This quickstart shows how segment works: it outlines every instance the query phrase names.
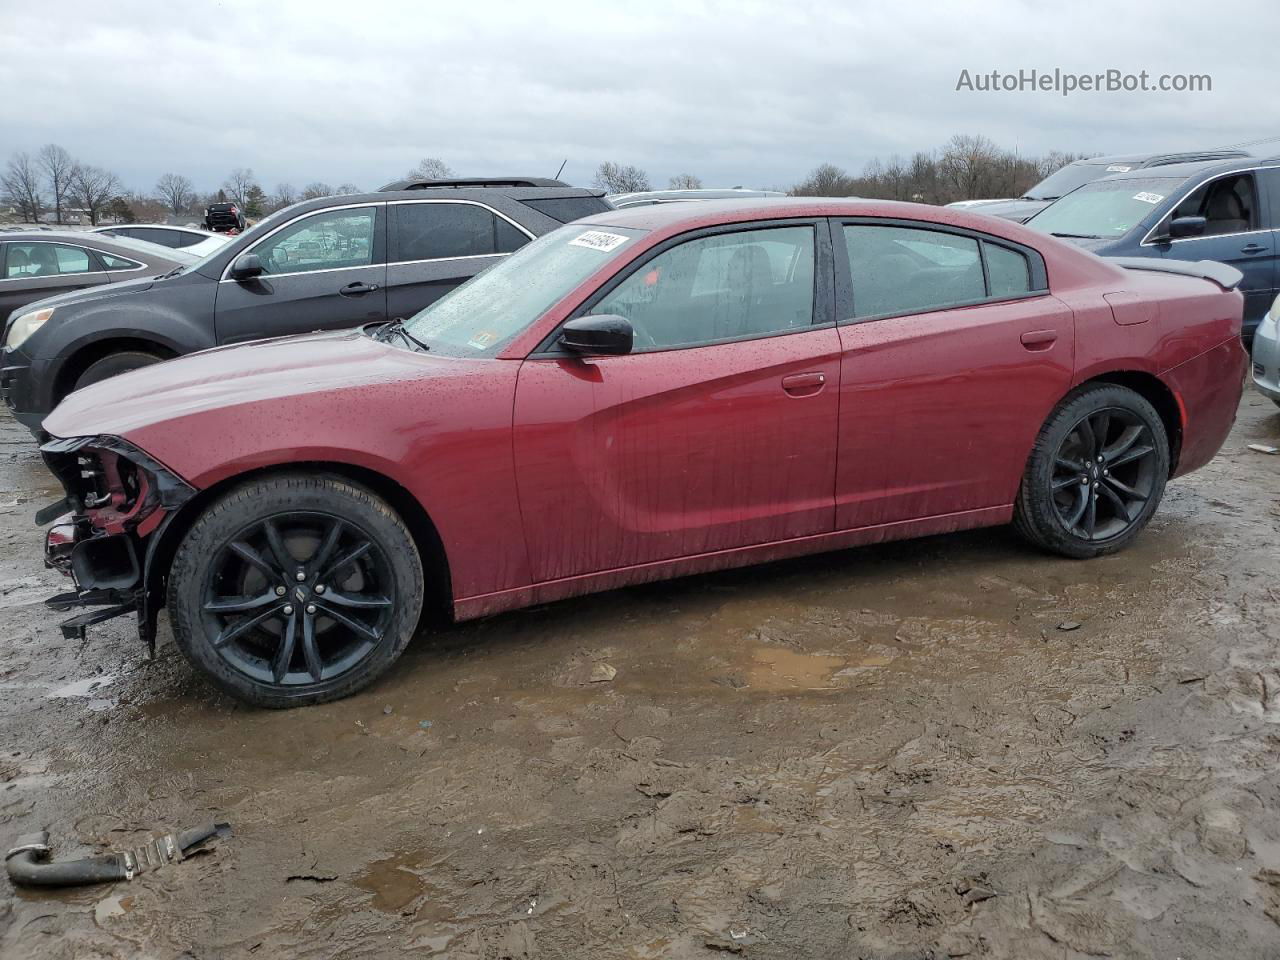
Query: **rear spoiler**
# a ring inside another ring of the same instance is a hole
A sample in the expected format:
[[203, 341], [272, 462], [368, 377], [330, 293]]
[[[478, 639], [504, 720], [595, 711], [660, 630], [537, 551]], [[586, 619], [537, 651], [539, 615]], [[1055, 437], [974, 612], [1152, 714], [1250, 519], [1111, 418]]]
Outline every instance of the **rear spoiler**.
[[1170, 260], [1152, 258], [1115, 257], [1106, 259], [1127, 269], [1142, 270], [1188, 276], [1211, 281], [1226, 291], [1234, 290], [1243, 278], [1242, 271], [1223, 263], [1209, 260], [1192, 261]]

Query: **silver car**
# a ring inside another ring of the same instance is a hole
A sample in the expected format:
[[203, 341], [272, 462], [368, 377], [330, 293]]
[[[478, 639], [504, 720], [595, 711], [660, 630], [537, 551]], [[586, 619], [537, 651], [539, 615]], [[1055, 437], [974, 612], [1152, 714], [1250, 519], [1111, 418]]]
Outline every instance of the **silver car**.
[[1255, 331], [1252, 347], [1253, 375], [1255, 386], [1275, 403], [1280, 406], [1280, 297], [1276, 298]]

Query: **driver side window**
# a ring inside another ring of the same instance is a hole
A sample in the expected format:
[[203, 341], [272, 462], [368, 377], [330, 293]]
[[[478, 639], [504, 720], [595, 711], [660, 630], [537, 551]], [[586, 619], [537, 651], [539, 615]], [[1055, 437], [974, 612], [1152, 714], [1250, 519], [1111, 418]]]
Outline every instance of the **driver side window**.
[[376, 206], [320, 212], [304, 218], [284, 228], [252, 249], [260, 258], [266, 274], [280, 274], [365, 266], [372, 263], [374, 231], [376, 220]]
[[814, 228], [806, 225], [716, 234], [684, 242], [647, 261], [591, 309], [592, 315], [620, 315], [633, 324], [636, 353], [770, 335], [810, 326], [813, 318], [814, 276]]
[[1258, 229], [1258, 209], [1253, 175], [1245, 174], [1222, 177], [1202, 185], [1185, 198], [1171, 214], [1170, 219], [1189, 216], [1203, 216], [1206, 221], [1205, 230], [1200, 236], [1226, 235], [1247, 232]]

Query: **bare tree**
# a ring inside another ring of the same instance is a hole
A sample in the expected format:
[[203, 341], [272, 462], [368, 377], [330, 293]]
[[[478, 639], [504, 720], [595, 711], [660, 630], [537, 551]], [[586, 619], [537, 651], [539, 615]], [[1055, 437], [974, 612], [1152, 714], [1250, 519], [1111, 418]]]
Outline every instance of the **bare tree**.
[[235, 168], [223, 184], [223, 189], [229, 199], [235, 202], [242, 207], [246, 206], [251, 189], [256, 187], [260, 189], [250, 168]]
[[824, 163], [816, 168], [802, 181], [791, 188], [790, 193], [796, 196], [849, 196], [854, 194], [853, 185], [854, 181], [844, 170], [830, 163]]
[[347, 182], [340, 185], [336, 188], [335, 195], [353, 195], [363, 192], [358, 186], [349, 182]]
[[650, 183], [646, 172], [633, 165], [623, 165], [606, 160], [597, 168], [593, 182], [596, 187], [603, 189], [610, 193], [624, 193], [650, 190]]
[[408, 178], [445, 179], [455, 177], [453, 169], [441, 159], [434, 157], [426, 157], [421, 160], [416, 167], [409, 171]]
[[306, 185], [303, 189], [301, 196], [301, 200], [309, 200], [334, 195], [334, 190], [329, 184], [322, 182], [313, 182]]
[[109, 202], [122, 192], [122, 185], [116, 175], [101, 168], [77, 163], [73, 167], [69, 176], [66, 188], [66, 197], [74, 204], [88, 213], [92, 225], [96, 226], [100, 215]]
[[184, 213], [191, 205], [195, 198], [194, 187], [190, 179], [185, 176], [172, 173], [166, 173], [160, 177], [156, 185], [157, 194], [171, 212], [176, 215]]
[[38, 222], [43, 204], [40, 185], [40, 175], [35, 163], [28, 153], [20, 152], [11, 157], [5, 170], [0, 175], [0, 187], [6, 200], [18, 209], [23, 219], [32, 222]]
[[46, 178], [53, 195], [56, 223], [63, 224], [63, 201], [70, 175], [75, 164], [69, 153], [58, 144], [47, 144], [38, 153], [38, 163]]
[[297, 192], [293, 185], [287, 182], [283, 182], [276, 185], [274, 196], [271, 199], [271, 203], [274, 208], [279, 209], [290, 205], [296, 202], [298, 198]]
[[700, 189], [703, 185], [701, 179], [694, 175], [685, 173], [673, 176], [669, 179], [668, 188], [673, 190], [678, 189]]

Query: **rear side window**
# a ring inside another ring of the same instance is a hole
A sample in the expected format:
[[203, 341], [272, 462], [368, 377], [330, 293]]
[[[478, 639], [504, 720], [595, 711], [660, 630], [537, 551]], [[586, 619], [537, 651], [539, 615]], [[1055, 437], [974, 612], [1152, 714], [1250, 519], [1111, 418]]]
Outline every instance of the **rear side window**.
[[527, 206], [562, 223], [566, 223], [581, 218], [607, 211], [612, 208], [601, 198], [589, 196], [577, 196], [575, 197], [558, 197], [521, 201]]
[[40, 277], [86, 273], [97, 269], [86, 250], [80, 247], [44, 242], [8, 243], [5, 267], [5, 279], [28, 279]]
[[986, 292], [978, 243], [975, 239], [936, 231], [892, 226], [845, 225], [844, 232], [853, 284], [854, 318], [929, 311], [984, 299]]
[[99, 255], [108, 271], [120, 271], [141, 268], [143, 265], [134, 261], [107, 253], [99, 250]]
[[1020, 252], [995, 244], [984, 242], [983, 246], [987, 264], [990, 297], [1008, 297], [1026, 293], [1032, 290], [1030, 267], [1026, 256]]
[[476, 256], [488, 256], [512, 252], [527, 243], [529, 238], [510, 223], [487, 208], [475, 204], [425, 202], [397, 204], [397, 260], [402, 262]]

